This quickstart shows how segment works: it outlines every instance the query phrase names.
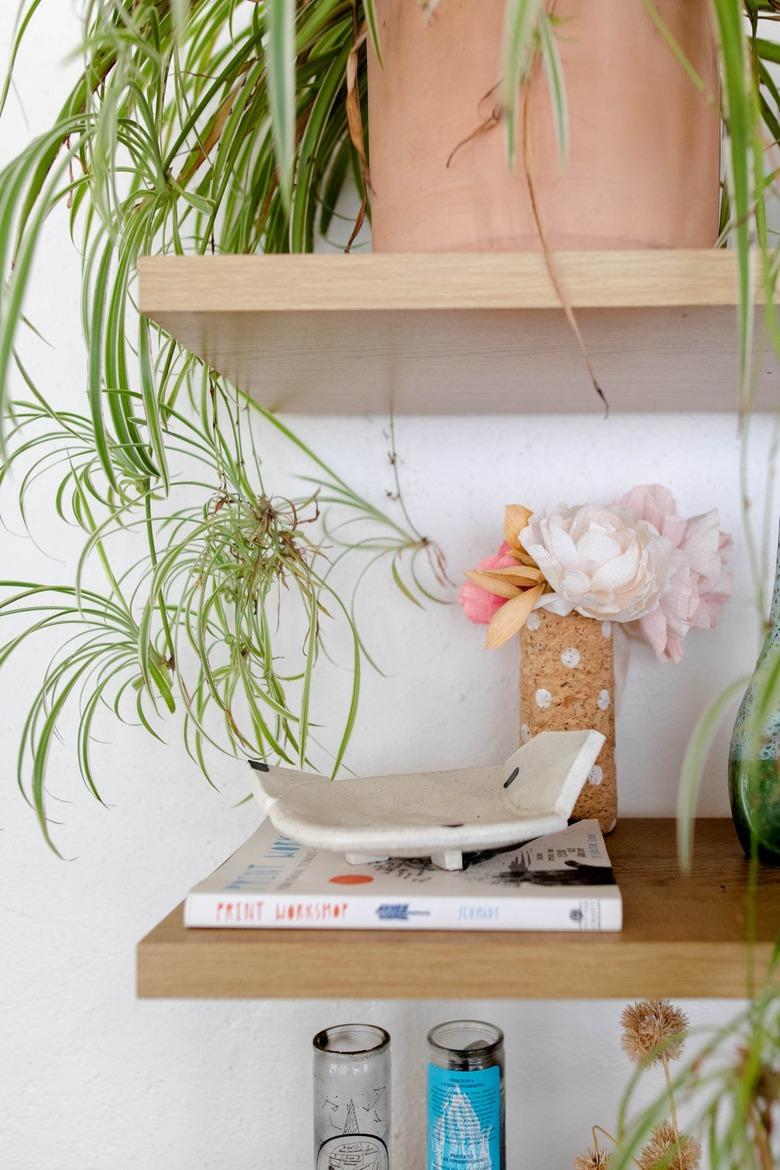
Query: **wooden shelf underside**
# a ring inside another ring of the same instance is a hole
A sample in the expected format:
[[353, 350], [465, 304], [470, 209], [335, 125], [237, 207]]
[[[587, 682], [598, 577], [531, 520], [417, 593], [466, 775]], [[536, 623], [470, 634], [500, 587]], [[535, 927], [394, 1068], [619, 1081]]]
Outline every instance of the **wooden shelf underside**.
[[[280, 255], [145, 258], [140, 265], [140, 309], [213, 367], [273, 411], [311, 414], [440, 413], [603, 413], [540, 254]], [[737, 285], [733, 254], [723, 251], [574, 252], [557, 254], [557, 265], [612, 411], [732, 411], [737, 405]], [[768, 346], [756, 342], [757, 409], [779, 406], [778, 363]]]
[[[693, 874], [682, 879], [676, 861], [674, 820], [628, 820], [622, 821], [607, 843], [624, 899], [624, 929], [620, 934], [210, 929], [185, 929], [180, 905], [138, 945], [138, 994], [143, 997], [188, 998], [522, 998], [743, 997], [749, 988], [746, 925], [748, 865], [741, 853], [730, 820], [703, 820], [698, 823]], [[759, 878], [757, 939], [754, 958], [759, 979], [768, 970], [774, 940], [780, 930], [780, 870], [763, 869]]]

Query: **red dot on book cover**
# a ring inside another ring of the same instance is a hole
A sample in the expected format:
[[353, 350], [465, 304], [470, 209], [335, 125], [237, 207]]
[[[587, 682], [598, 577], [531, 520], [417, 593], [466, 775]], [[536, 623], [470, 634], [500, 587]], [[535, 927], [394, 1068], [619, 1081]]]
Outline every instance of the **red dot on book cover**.
[[329, 879], [331, 884], [355, 885], [371, 883], [374, 879], [371, 875], [357, 874], [341, 874], [333, 877]]

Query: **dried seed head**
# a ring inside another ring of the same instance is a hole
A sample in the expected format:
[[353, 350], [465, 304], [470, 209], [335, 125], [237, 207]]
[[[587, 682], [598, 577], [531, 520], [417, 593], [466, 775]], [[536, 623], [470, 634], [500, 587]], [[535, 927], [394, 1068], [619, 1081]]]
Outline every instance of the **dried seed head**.
[[687, 1035], [688, 1019], [684, 1012], [666, 1000], [644, 1000], [627, 1006], [620, 1017], [623, 1030], [621, 1046], [632, 1061], [639, 1064], [650, 1065], [660, 1062], [665, 1057], [674, 1061], [681, 1056]]
[[684, 1134], [677, 1135], [671, 1123], [666, 1120], [655, 1128], [639, 1156], [638, 1163], [642, 1170], [699, 1170], [702, 1154], [701, 1146], [696, 1140]]
[[585, 1154], [578, 1156], [573, 1163], [573, 1170], [608, 1170], [610, 1162], [610, 1154], [597, 1148], [588, 1148]]

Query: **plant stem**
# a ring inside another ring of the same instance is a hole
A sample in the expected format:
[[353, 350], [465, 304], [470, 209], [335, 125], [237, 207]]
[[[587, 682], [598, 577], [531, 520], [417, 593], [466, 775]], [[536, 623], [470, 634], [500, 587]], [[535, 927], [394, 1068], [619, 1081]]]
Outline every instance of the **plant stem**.
[[675, 1139], [678, 1157], [682, 1163], [681, 1141], [673, 1090], [669, 1061], [668, 1057], [665, 1052], [661, 1058], [666, 1084], [669, 1101], [671, 1118]]
[[[595, 1149], [598, 1151], [598, 1136], [599, 1134], [608, 1139], [617, 1149], [619, 1144], [616, 1138], [602, 1127], [598, 1125], [592, 1125], [592, 1135]], [[632, 1156], [631, 1161], [639, 1170], [643, 1170], [637, 1159]]]
[[[522, 120], [523, 166], [531, 212], [541, 245], [547, 271], [581, 355], [593, 388], [604, 405], [605, 415], [609, 415], [609, 403], [596, 375], [579, 323], [566, 290], [555, 256], [549, 245], [538, 203], [532, 169], [530, 153], [529, 111], [530, 107], [529, 99], [530, 87], [539, 64], [538, 53], [524, 85], [521, 115]], [[554, 2], [549, 9], [551, 16], [555, 7]]]

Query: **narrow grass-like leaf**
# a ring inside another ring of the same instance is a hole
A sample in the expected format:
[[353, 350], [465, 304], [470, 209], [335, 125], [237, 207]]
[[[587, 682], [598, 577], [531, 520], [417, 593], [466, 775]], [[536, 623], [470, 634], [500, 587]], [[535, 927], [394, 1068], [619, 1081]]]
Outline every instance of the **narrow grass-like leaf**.
[[678, 854], [681, 867], [685, 873], [690, 871], [693, 849], [693, 837], [695, 813], [702, 778], [714, 737], [727, 709], [740, 692], [744, 691], [747, 681], [741, 678], [730, 685], [706, 708], [697, 721], [689, 739], [682, 765], [678, 798], [677, 831]]
[[539, 41], [550, 95], [559, 153], [563, 162], [567, 160], [569, 148], [569, 116], [566, 83], [552, 21], [546, 11], [542, 9], [539, 14]]
[[289, 206], [291, 198], [296, 112], [295, 87], [295, 0], [267, 0], [266, 15], [268, 30], [268, 65], [269, 103], [273, 127], [281, 190], [285, 203]]
[[514, 165], [517, 151], [518, 127], [518, 112], [521, 89], [529, 75], [536, 50], [539, 16], [543, 9], [542, 0], [507, 0], [505, 19], [505, 30], [503, 54], [503, 74], [502, 89], [506, 123], [507, 152], [510, 165]]

